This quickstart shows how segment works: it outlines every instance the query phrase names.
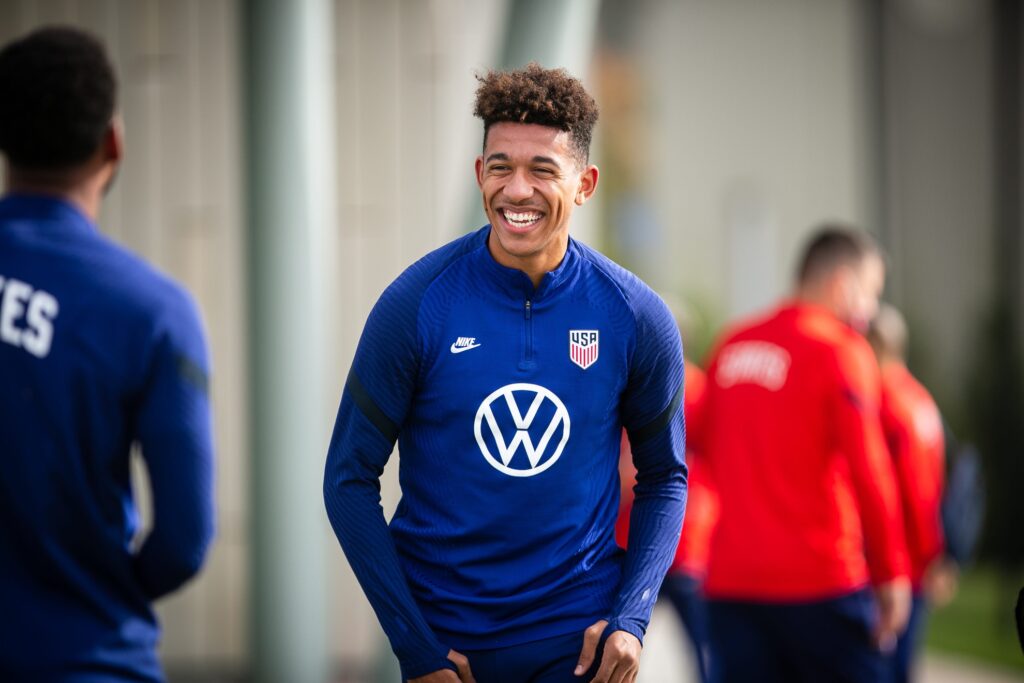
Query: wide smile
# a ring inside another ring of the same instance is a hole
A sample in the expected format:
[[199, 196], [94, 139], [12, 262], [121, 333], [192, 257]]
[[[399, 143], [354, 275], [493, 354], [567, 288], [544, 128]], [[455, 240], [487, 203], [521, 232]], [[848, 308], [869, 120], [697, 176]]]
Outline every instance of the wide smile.
[[528, 209], [514, 210], [510, 208], [501, 208], [496, 212], [501, 218], [507, 229], [515, 233], [524, 233], [528, 232], [538, 224], [544, 217], [545, 213], [532, 209]]

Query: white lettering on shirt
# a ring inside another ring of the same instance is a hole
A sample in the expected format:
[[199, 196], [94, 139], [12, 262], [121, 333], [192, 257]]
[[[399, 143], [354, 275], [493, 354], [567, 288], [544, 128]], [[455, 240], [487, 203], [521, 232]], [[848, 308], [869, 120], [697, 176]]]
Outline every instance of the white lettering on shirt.
[[54, 330], [54, 321], [59, 311], [59, 305], [55, 297], [43, 290], [36, 290], [30, 285], [17, 279], [0, 277], [0, 342], [21, 348], [40, 359], [47, 356], [51, 348]]
[[786, 350], [772, 343], [756, 341], [734, 343], [728, 346], [722, 351], [715, 378], [720, 387], [726, 388], [739, 384], [754, 384], [776, 392], [786, 383], [791, 358]]

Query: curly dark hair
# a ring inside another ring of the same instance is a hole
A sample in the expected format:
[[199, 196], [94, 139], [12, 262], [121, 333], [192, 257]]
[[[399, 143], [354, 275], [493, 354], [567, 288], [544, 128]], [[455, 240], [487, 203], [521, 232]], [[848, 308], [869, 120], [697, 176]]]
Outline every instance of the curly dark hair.
[[598, 108], [593, 98], [588, 94], [579, 80], [573, 77], [564, 69], [545, 69], [534, 61], [523, 68], [509, 71], [492, 70], [477, 78], [480, 83], [477, 89], [474, 114], [484, 121], [484, 144], [491, 125], [500, 122], [533, 123], [552, 127], [569, 132], [574, 155], [582, 166], [588, 162], [592, 131], [598, 117]]
[[116, 93], [115, 75], [102, 44], [94, 37], [77, 29], [62, 27], [48, 27], [33, 32], [5, 46], [0, 52], [0, 151], [4, 152], [12, 166], [31, 169], [59, 170], [72, 167], [85, 161], [96, 151], [113, 117]]

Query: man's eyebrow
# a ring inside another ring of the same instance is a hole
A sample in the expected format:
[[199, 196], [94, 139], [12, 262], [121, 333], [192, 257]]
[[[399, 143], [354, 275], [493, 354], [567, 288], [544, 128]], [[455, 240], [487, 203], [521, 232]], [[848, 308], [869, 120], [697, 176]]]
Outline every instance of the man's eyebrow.
[[[544, 163], [559, 167], [558, 161], [550, 157], [538, 155], [532, 158], [532, 163]], [[493, 161], [508, 161], [510, 158], [508, 154], [500, 152], [496, 152], [487, 157], [485, 163], [489, 163]]]

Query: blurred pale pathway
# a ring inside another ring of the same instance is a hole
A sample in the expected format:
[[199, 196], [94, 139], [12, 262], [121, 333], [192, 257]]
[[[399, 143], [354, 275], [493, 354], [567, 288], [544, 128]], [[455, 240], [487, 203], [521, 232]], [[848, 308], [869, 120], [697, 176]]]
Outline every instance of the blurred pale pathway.
[[1024, 680], [1024, 675], [1004, 671], [981, 668], [967, 660], [959, 659], [949, 656], [929, 653], [924, 660], [920, 678], [921, 683], [1018, 683]]
[[[689, 647], [682, 628], [671, 608], [659, 603], [655, 610], [645, 644], [638, 683], [696, 683], [697, 679], [693, 663], [693, 654]], [[1024, 675], [985, 668], [963, 659], [929, 653], [925, 658], [918, 679], [918, 683], [1024, 683]]]

